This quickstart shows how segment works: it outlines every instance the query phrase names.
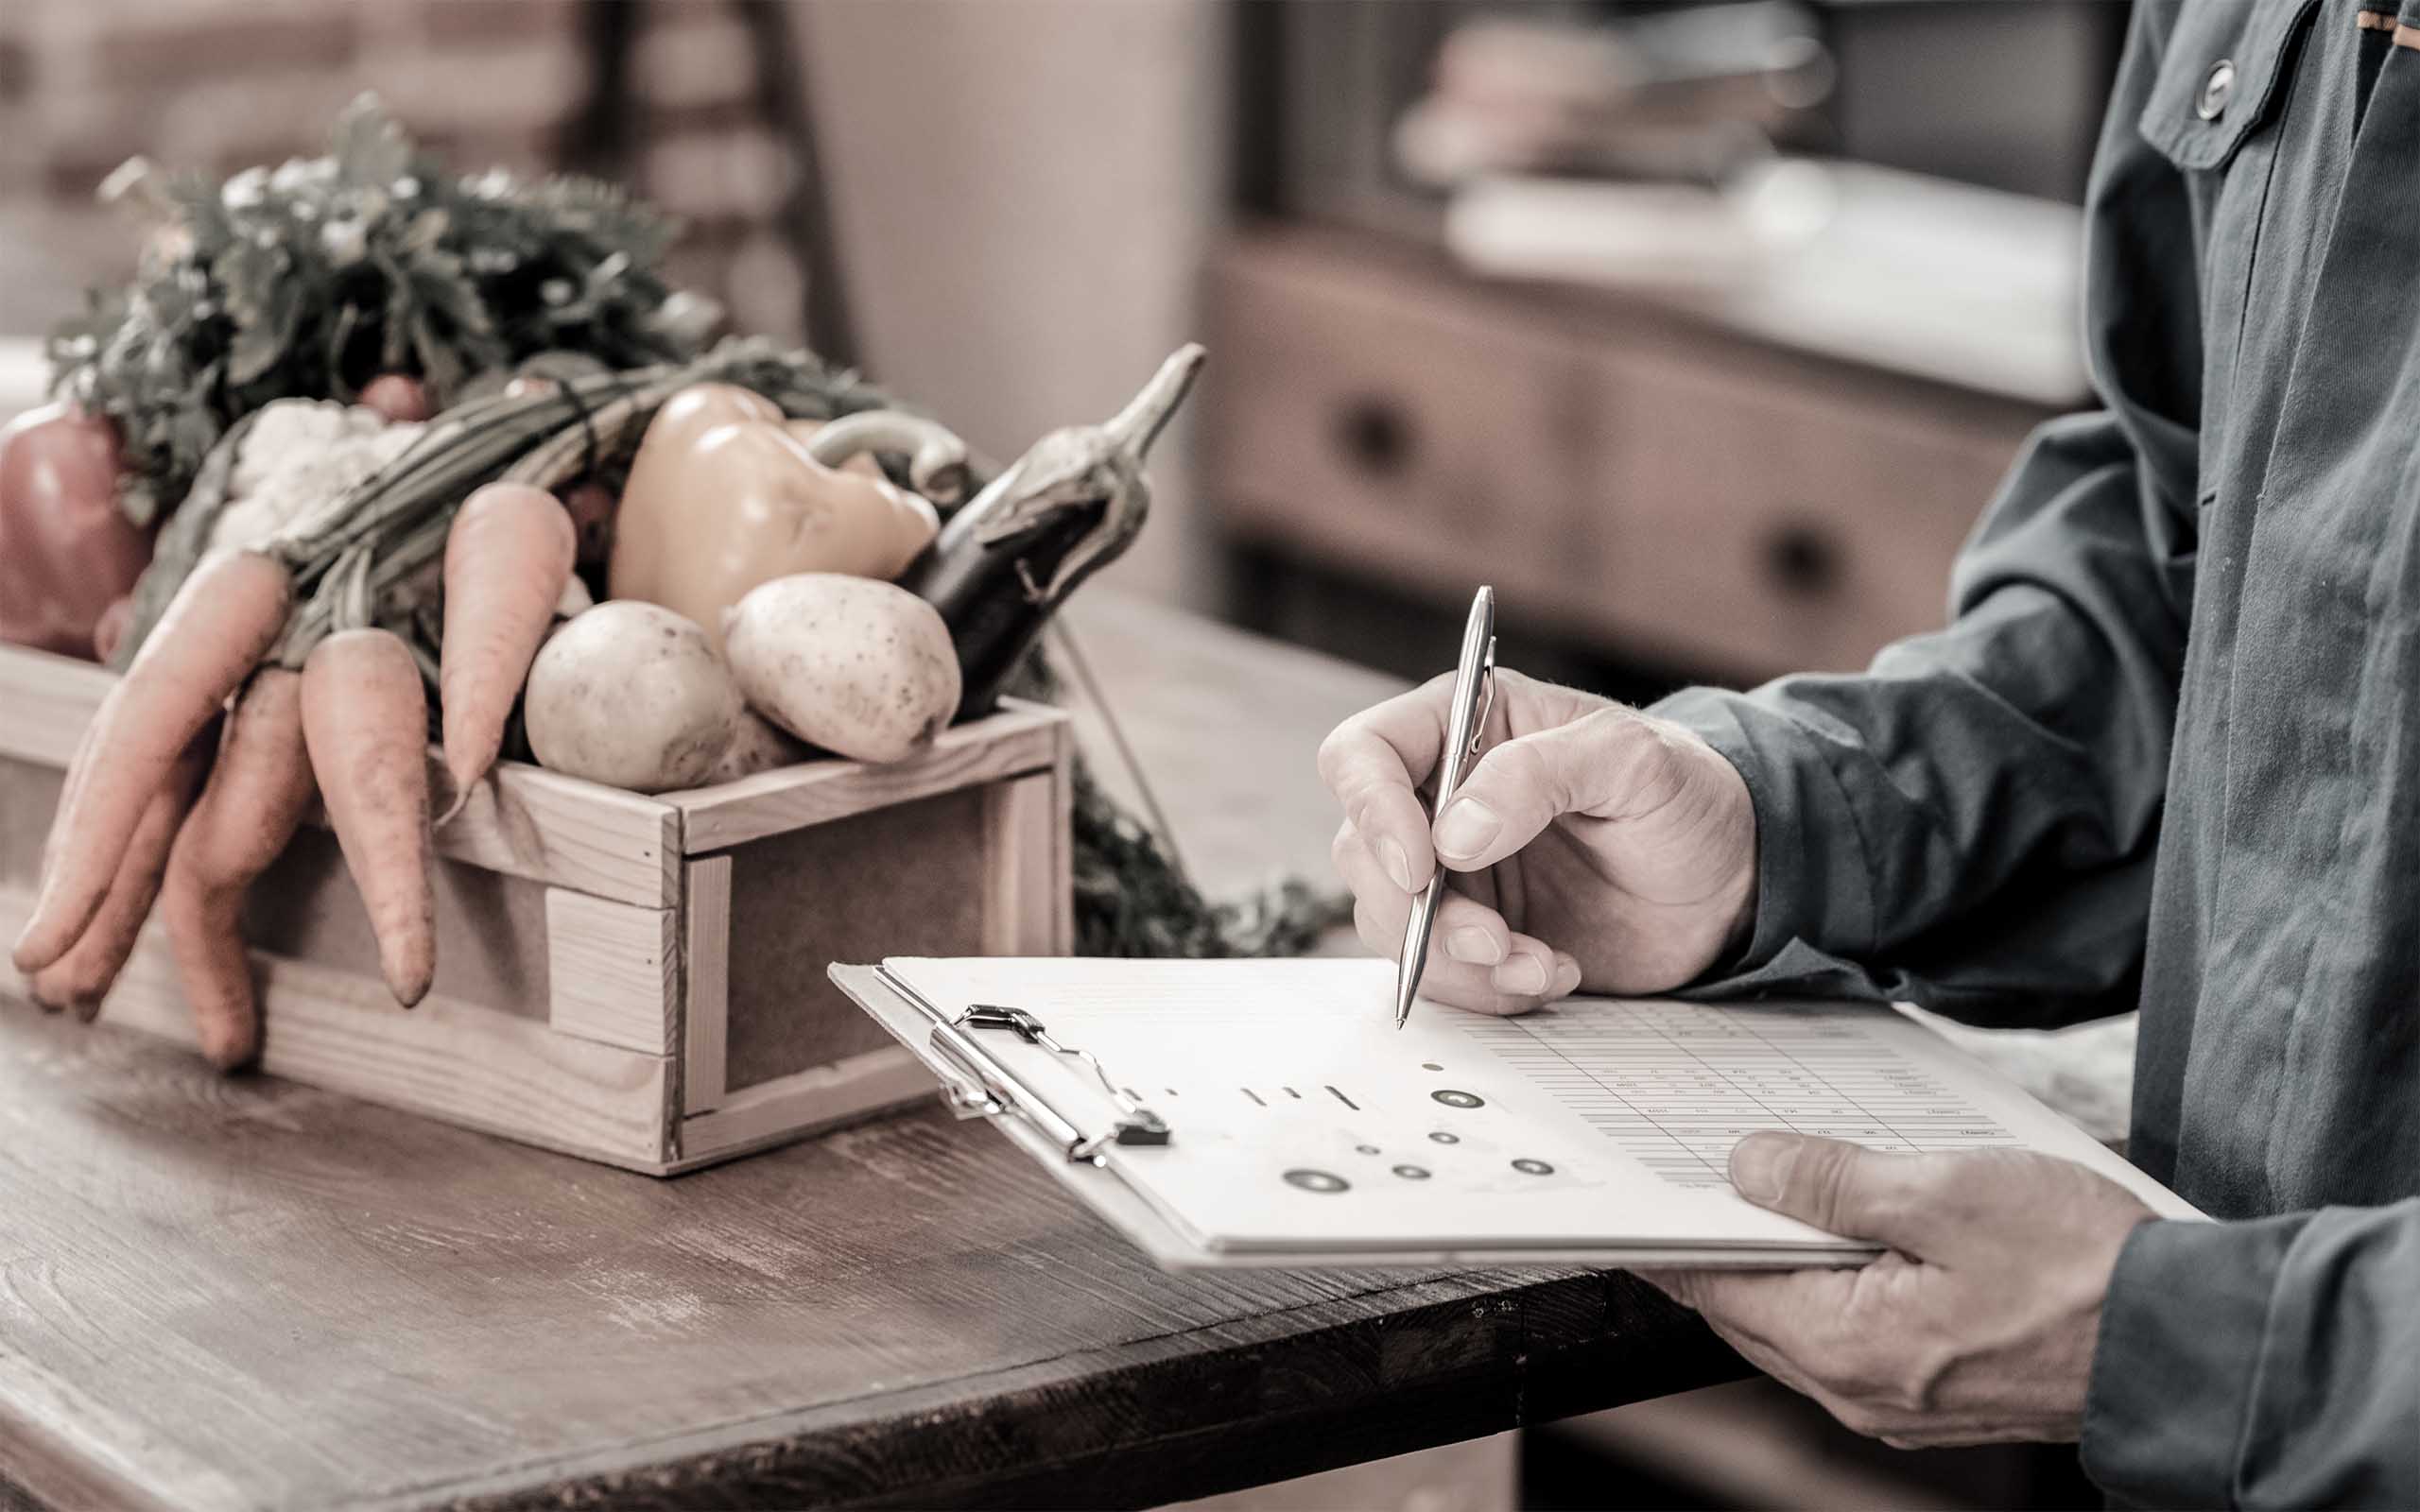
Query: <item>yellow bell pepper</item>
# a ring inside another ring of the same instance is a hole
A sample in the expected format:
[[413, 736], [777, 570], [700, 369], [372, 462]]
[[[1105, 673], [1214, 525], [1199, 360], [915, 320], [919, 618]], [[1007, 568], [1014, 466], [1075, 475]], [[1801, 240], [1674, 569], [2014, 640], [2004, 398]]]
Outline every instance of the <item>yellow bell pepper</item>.
[[665, 404], [642, 438], [618, 509], [607, 586], [612, 597], [653, 601], [698, 623], [720, 650], [722, 611], [761, 583], [802, 572], [837, 573], [889, 580], [897, 576], [933, 539], [939, 524], [932, 503], [886, 480], [869, 452], [897, 446], [916, 451], [915, 478], [949, 478], [963, 473], [964, 448], [928, 421], [883, 413], [831, 423], [786, 420], [778, 406], [744, 387], [708, 383], [686, 388]]

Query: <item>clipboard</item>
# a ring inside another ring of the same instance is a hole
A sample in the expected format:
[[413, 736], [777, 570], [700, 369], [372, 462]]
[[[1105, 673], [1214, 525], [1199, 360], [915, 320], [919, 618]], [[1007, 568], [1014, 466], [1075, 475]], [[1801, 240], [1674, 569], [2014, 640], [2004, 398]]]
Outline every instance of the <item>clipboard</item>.
[[1555, 1265], [1776, 1268], [1862, 1264], [1880, 1246], [1830, 1233], [1746, 1202], [1728, 1184], [1727, 1152], [1740, 1135], [1775, 1126], [1908, 1152], [1999, 1148], [2048, 1154], [2082, 1164], [2132, 1190], [2163, 1217], [2199, 1218], [2191, 1206], [1921, 1022], [1880, 1004], [1574, 998], [1512, 1020], [1429, 1006], [1401, 1031], [1392, 1024], [1392, 963], [1369, 958], [1225, 961], [896, 957], [876, 966], [832, 966], [831, 979], [931, 1071], [958, 1114], [986, 1119], [1165, 1267]]
[[1788, 1268], [1864, 1263], [1880, 1246], [1804, 1229], [1811, 1242], [1741, 1245], [1464, 1243], [1441, 1234], [1374, 1248], [1319, 1240], [1236, 1245], [1201, 1231], [1118, 1167], [1112, 1156], [1176, 1145], [1184, 1140], [1184, 1120], [1121, 1092], [1103, 1074], [1098, 1095], [1085, 1091], [1082, 1078], [1069, 1077], [1046, 1090], [1008, 1063], [1001, 1051], [1010, 1044], [1039, 1045], [1093, 1074], [1100, 1068], [1080, 1047], [1057, 1041], [1040, 1012], [994, 1004], [934, 1002], [890, 963], [870, 966], [835, 964], [828, 976], [935, 1075], [946, 1105], [961, 1119], [983, 1118], [1045, 1167], [1073, 1195], [1167, 1269], [1278, 1267], [1421, 1268], [1547, 1264]]

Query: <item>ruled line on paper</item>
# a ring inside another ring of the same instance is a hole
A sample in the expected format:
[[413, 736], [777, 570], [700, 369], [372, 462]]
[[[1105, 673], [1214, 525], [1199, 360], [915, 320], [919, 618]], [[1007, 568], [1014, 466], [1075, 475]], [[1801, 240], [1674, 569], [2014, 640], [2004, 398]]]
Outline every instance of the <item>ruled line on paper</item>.
[[1666, 1181], [1686, 1188], [1726, 1187], [1728, 1151], [1746, 1133], [1775, 1128], [1848, 1140], [1877, 1149], [1908, 1152], [2016, 1146], [2022, 1142], [1925, 1070], [1858, 1028], [1820, 1013], [1742, 1014], [1738, 1008], [1668, 1003], [1597, 1005], [1588, 1014], [1474, 1020], [1464, 1031]]

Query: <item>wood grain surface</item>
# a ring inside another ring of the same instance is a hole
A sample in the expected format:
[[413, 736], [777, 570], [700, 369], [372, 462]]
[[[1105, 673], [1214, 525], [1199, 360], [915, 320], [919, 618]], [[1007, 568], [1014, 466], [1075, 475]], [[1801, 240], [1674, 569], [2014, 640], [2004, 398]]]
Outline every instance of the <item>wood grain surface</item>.
[[[1144, 1505], [1213, 1493], [1703, 1383], [1742, 1367], [1693, 1320], [1627, 1276], [1563, 1270], [1471, 1274], [1161, 1274], [994, 1132], [927, 1108], [666, 1182], [545, 1154], [268, 1076], [221, 1080], [179, 1047], [104, 1025], [93, 1029], [0, 1003], [0, 1503], [311, 1508], [345, 1506]], [[1170, 803], [1196, 871], [1220, 888], [1287, 867], [1319, 867], [1334, 822], [1310, 764], [1326, 726], [1392, 684], [1098, 593], [1080, 602], [1077, 627]]]

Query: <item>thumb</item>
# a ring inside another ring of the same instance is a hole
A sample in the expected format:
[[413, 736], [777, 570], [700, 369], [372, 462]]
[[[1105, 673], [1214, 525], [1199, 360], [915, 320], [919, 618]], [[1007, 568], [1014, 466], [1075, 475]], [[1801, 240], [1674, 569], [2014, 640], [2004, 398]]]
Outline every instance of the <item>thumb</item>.
[[1920, 1177], [1927, 1164], [1922, 1158], [1876, 1152], [1845, 1141], [1763, 1131], [1744, 1137], [1732, 1148], [1728, 1172], [1735, 1189], [1747, 1201], [1843, 1237], [1873, 1240], [1907, 1253], [1923, 1254], [1941, 1207], [1928, 1199]]
[[1627, 708], [1605, 708], [1565, 724], [1506, 742], [1487, 750], [1438, 816], [1432, 833], [1437, 855], [1455, 870], [1477, 870], [1517, 851], [1560, 815], [1578, 812], [1609, 818], [1653, 806], [1675, 779], [1670, 750], [1652, 721]]

